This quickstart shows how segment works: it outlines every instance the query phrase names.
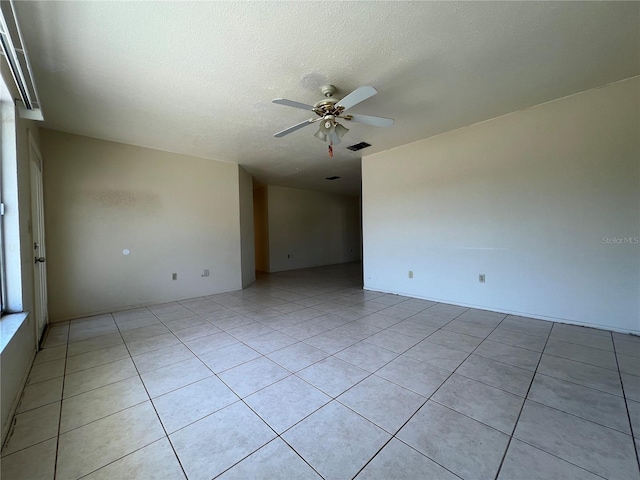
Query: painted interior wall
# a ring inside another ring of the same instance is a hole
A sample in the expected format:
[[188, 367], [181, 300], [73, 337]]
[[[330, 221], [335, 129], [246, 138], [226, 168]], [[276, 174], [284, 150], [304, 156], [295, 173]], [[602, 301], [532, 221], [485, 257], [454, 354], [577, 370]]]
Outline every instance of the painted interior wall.
[[[640, 78], [636, 77], [363, 158], [363, 219], [365, 288], [547, 319], [630, 332], [640, 333], [640, 244]], [[480, 273], [487, 275], [484, 285], [477, 280]]]
[[[2, 136], [2, 155], [14, 155], [17, 160], [15, 171], [3, 171], [3, 182], [7, 181], [10, 175], [17, 184], [17, 198], [9, 200], [2, 195], [7, 209], [5, 219], [15, 224], [8, 227], [18, 229], [19, 240], [5, 251], [7, 263], [14, 262], [6, 267], [6, 272], [15, 272], [12, 276], [7, 278], [8, 283], [17, 282], [18, 286], [11, 298], [9, 305], [9, 312], [23, 312], [3, 316], [0, 320], [0, 419], [2, 426], [2, 440], [3, 444], [9, 430], [12, 418], [35, 356], [37, 341], [33, 316], [29, 314], [34, 304], [33, 271], [33, 249], [31, 231], [31, 193], [28, 136], [30, 131], [38, 147], [40, 142], [38, 129], [39, 123], [21, 119], [12, 108], [5, 109], [3, 105], [2, 111], [3, 119], [7, 121], [12, 132], [7, 136]], [[10, 106], [13, 98], [18, 98], [11, 75], [4, 60], [0, 62], [2, 77], [10, 90], [8, 99], [3, 97], [2, 102], [8, 101]]]
[[245, 170], [238, 165], [239, 175], [239, 207], [241, 238], [241, 253], [242, 287], [244, 288], [255, 281], [255, 251], [254, 228], [253, 197], [253, 177]]
[[319, 192], [272, 186], [267, 186], [269, 249], [269, 271], [274, 272], [356, 261], [360, 259], [360, 242], [359, 202], [357, 198]]
[[[41, 148], [44, 160], [44, 185], [45, 219], [48, 260], [49, 312], [52, 321], [110, 311], [138, 305], [158, 303], [240, 289], [242, 285], [238, 165], [214, 161], [42, 129]], [[210, 277], [203, 277], [204, 269], [210, 269]], [[123, 249], [130, 249], [130, 255], [123, 255]], [[177, 273], [177, 280], [172, 280], [172, 273]]]
[[269, 272], [269, 237], [268, 214], [268, 210], [267, 187], [261, 187], [254, 190], [253, 195], [255, 245], [255, 255], [256, 271]]

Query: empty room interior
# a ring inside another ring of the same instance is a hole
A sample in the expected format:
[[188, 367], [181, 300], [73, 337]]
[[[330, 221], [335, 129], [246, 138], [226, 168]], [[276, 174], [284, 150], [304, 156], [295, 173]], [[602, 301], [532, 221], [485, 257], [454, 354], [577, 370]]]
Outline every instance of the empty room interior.
[[247, 479], [640, 480], [640, 2], [362, 2], [1, 1], [0, 6], [1, 297], [0, 352], [2, 445], [0, 475], [3, 480], [148, 479], [182, 480]]

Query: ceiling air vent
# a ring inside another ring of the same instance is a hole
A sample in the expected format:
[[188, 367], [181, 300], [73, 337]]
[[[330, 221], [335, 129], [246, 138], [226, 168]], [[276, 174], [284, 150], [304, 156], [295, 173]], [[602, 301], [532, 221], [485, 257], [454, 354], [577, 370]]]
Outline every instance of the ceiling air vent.
[[336, 176], [332, 176], [330, 177], [326, 177], [326, 180], [330, 180], [331, 181], [336, 180], [342, 177]]
[[353, 151], [357, 151], [371, 146], [371, 145], [365, 142], [360, 142], [360, 143], [349, 146], [347, 149]]

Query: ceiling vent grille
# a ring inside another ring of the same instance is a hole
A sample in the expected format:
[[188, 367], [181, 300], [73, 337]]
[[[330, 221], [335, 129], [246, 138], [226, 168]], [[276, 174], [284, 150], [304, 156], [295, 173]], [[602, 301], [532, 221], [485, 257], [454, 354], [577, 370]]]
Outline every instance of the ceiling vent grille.
[[342, 177], [336, 176], [332, 176], [330, 177], [326, 177], [326, 180], [332, 181], [340, 178]]
[[353, 151], [357, 151], [371, 146], [371, 145], [365, 142], [360, 142], [360, 143], [349, 146], [347, 149]]

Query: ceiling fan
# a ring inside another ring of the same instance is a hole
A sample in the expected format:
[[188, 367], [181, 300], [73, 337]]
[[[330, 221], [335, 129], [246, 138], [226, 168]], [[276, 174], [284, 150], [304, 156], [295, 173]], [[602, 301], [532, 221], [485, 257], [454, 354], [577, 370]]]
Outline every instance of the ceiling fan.
[[274, 99], [273, 103], [311, 111], [315, 113], [320, 118], [312, 118], [299, 123], [275, 134], [274, 137], [282, 137], [297, 130], [313, 123], [320, 122], [320, 128], [314, 136], [320, 140], [328, 143], [330, 155], [332, 154], [332, 146], [340, 143], [342, 138], [349, 130], [338, 123], [337, 119], [381, 127], [391, 127], [394, 123], [393, 119], [381, 117], [355, 114], [344, 114], [345, 111], [376, 94], [376, 89], [370, 86], [359, 87], [341, 100], [333, 98], [337, 88], [332, 85], [325, 85], [321, 90], [325, 98], [314, 104], [313, 106], [294, 101], [281, 98]]

